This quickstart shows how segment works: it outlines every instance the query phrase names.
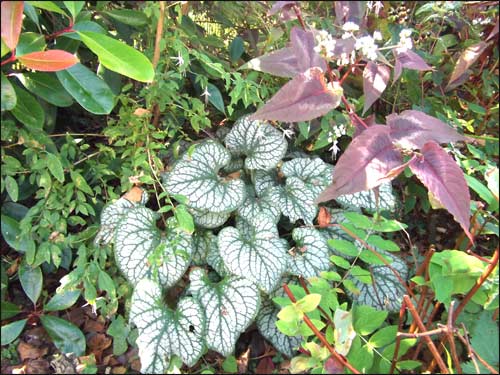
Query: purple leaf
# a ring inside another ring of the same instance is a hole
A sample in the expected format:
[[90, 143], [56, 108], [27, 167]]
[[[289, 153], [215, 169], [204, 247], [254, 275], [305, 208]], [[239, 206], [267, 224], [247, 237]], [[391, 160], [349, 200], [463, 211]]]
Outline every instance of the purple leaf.
[[293, 77], [300, 73], [299, 65], [294, 51], [292, 47], [288, 47], [254, 58], [239, 68], [240, 69], [251, 69], [272, 74], [281, 77]]
[[410, 149], [420, 149], [429, 141], [433, 141], [437, 143], [444, 143], [460, 141], [468, 141], [468, 138], [460, 134], [450, 126], [436, 118], [428, 115], [420, 111], [414, 110], [407, 110], [399, 114], [392, 114], [387, 117], [387, 123], [390, 128], [390, 136], [394, 142], [396, 144], [403, 148]]
[[419, 71], [432, 70], [432, 69], [419, 55], [409, 49], [408, 51], [396, 54], [396, 59], [394, 71], [394, 82], [398, 79], [402, 72], [402, 68], [406, 68]]
[[335, 1], [335, 12], [336, 18], [335, 23], [340, 26], [344, 24], [345, 22], [350, 21], [362, 26], [361, 24], [365, 13], [366, 7], [366, 2], [360, 1]]
[[340, 86], [332, 88], [327, 87], [323, 73], [320, 68], [314, 67], [298, 75], [282, 87], [269, 101], [250, 117], [251, 120], [272, 120], [288, 122], [292, 122], [307, 121], [323, 115], [327, 113], [332, 109], [336, 108], [340, 103], [343, 91]]
[[295, 12], [291, 12], [291, 8], [295, 5], [298, 5], [298, 1], [276, 1], [266, 15], [271, 16], [279, 12], [280, 12], [280, 19], [283, 21], [287, 21], [296, 18]]
[[409, 166], [412, 171], [442, 205], [453, 215], [455, 220], [459, 223], [473, 243], [473, 237], [469, 231], [470, 219], [470, 195], [468, 187], [462, 171], [453, 158], [435, 142], [431, 141], [424, 145], [421, 151], [423, 156], [414, 160]]
[[364, 107], [362, 115], [367, 111], [370, 107], [381, 95], [386, 88], [388, 82], [390, 78], [390, 69], [383, 65], [379, 65], [371, 61], [369, 61], [365, 67], [363, 74], [363, 88], [365, 99]]
[[339, 160], [335, 167], [332, 184], [323, 191], [316, 201], [317, 203], [333, 199], [344, 194], [350, 194], [365, 190], [371, 189], [394, 178], [395, 177], [387, 174], [402, 164], [402, 158], [400, 152], [394, 148], [392, 141], [389, 135], [389, 127], [382, 125], [373, 125], [363, 131], [363, 133], [354, 139]]
[[298, 69], [300, 72], [304, 72], [308, 69], [314, 67], [320, 67], [324, 72], [326, 69], [326, 64], [323, 58], [318, 53], [314, 51], [315, 43], [314, 33], [310, 31], [306, 32], [298, 27], [293, 27], [291, 31], [291, 45], [298, 63]]
[[478, 43], [470, 46], [460, 55], [457, 61], [448, 83], [444, 91], [448, 91], [458, 86], [466, 80], [462, 78], [467, 77], [467, 70], [480, 56], [485, 50], [488, 46], [488, 44], [482, 41]]
[[360, 135], [367, 127], [366, 127], [358, 120], [363, 120], [364, 124], [368, 126], [369, 127], [376, 124], [375, 121], [375, 114], [372, 114], [367, 117], [363, 119], [353, 116], [351, 118], [352, 124], [354, 125], [355, 129], [353, 136], [353, 138], [354, 138]]

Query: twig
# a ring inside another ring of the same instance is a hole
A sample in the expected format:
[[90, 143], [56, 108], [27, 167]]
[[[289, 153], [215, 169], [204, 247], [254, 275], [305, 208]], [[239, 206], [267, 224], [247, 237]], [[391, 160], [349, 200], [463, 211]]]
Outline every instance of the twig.
[[[389, 374], [393, 374], [395, 369], [399, 352], [401, 339], [400, 336], [396, 335], [396, 339], [395, 348], [392, 360], [390, 369]], [[398, 327], [398, 333], [402, 330], [405, 311], [406, 309], [406, 303], [404, 299], [400, 308], [399, 314]]]
[[454, 339], [454, 329], [453, 325], [454, 307], [455, 302], [456, 301], [452, 300], [449, 307], [448, 316], [445, 334], [450, 346], [450, 350], [454, 365], [456, 370], [460, 375], [462, 372], [462, 370], [458, 356]]
[[477, 373], [479, 374], [480, 370], [477, 364], [476, 359], [480, 361], [491, 373], [496, 374], [498, 373], [498, 370], [497, 370], [490, 365], [479, 355], [477, 353], [471, 345], [467, 337], [468, 333], [464, 324], [465, 323], [461, 323], [461, 325], [464, 331], [464, 336], [463, 336], [458, 332], [457, 331], [457, 336], [462, 342], [466, 347], [468, 351], [468, 355], [471, 359], [472, 360], [475, 367]]
[[[329, 324], [333, 327], [334, 327], [334, 323], [331, 320], [328, 315], [321, 306], [318, 305], [318, 309], [322, 312], [326, 319], [328, 324]], [[306, 293], [306, 294], [310, 294], [310, 292], [303, 277], [301, 275], [299, 278], [299, 282]]]
[[[157, 25], [154, 52], [153, 60], [152, 63], [155, 70], [160, 57], [160, 45], [162, 37], [163, 31], [164, 18], [165, 8], [165, 1], [159, 1], [160, 8], [159, 17]], [[155, 128], [157, 128], [159, 123], [160, 111], [158, 103], [153, 104], [153, 118], [152, 123]]]

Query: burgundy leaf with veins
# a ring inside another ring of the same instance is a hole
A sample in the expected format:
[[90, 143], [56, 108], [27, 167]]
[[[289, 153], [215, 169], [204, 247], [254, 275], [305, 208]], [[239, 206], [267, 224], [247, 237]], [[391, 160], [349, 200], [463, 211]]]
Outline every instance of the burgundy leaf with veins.
[[387, 117], [387, 122], [390, 128], [390, 136], [394, 142], [396, 144], [403, 148], [410, 149], [419, 149], [423, 147], [425, 143], [432, 140], [437, 143], [445, 143], [459, 141], [467, 141], [468, 138], [460, 134], [450, 126], [436, 118], [428, 115], [420, 111], [414, 110], [407, 110], [399, 114], [392, 114]]
[[298, 1], [276, 1], [266, 15], [270, 16], [280, 12], [280, 20], [285, 21], [287, 21], [296, 18], [296, 14], [291, 9], [294, 5], [298, 5]]
[[472, 242], [473, 238], [469, 230], [470, 220], [470, 195], [468, 187], [462, 171], [453, 158], [435, 142], [429, 141], [421, 148], [422, 156], [414, 160], [409, 166], [412, 171], [434, 196], [454, 217], [454, 218], [461, 226]]
[[448, 83], [444, 91], [448, 91], [458, 86], [465, 81], [468, 76], [467, 71], [477, 60], [481, 55], [485, 51], [489, 44], [482, 41], [478, 43], [470, 46], [463, 52], [461, 54], [457, 61]]
[[396, 59], [394, 71], [394, 81], [396, 81], [400, 76], [402, 72], [402, 68], [405, 68], [419, 71], [432, 70], [432, 69], [419, 55], [409, 49], [407, 52], [396, 53]]
[[363, 90], [365, 98], [364, 107], [362, 115], [367, 111], [370, 107], [381, 95], [386, 88], [388, 82], [390, 78], [390, 69], [386, 66], [377, 64], [371, 61], [369, 61], [365, 67], [363, 74]]
[[340, 103], [343, 92], [340, 86], [334, 89], [327, 87], [323, 73], [319, 67], [314, 67], [298, 75], [286, 84], [265, 104], [255, 113], [249, 117], [252, 120], [271, 120], [287, 122], [292, 122], [307, 121], [326, 114], [331, 110], [337, 107]]
[[326, 64], [323, 58], [314, 50], [315, 44], [315, 40], [313, 32], [309, 31], [310, 32], [305, 31], [298, 27], [293, 27], [291, 31], [291, 45], [297, 59], [299, 72], [304, 72], [308, 69], [314, 67], [318, 67], [325, 71], [326, 69]]
[[400, 152], [394, 148], [392, 141], [389, 135], [389, 127], [382, 125], [373, 125], [363, 131], [364, 132], [355, 138], [341, 157], [335, 167], [332, 184], [323, 191], [316, 201], [317, 203], [333, 199], [344, 194], [350, 194], [365, 190], [371, 189], [385, 182], [392, 180], [395, 176], [388, 173], [403, 163]]

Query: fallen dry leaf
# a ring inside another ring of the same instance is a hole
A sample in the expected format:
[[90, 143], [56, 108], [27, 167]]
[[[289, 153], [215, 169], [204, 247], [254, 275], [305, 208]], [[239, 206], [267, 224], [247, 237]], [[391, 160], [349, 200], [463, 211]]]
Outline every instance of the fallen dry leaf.
[[144, 116], [151, 113], [149, 110], [142, 108], [138, 108], [134, 111], [134, 115], [140, 117]]
[[247, 373], [249, 357], [250, 352], [250, 348], [248, 348], [244, 353], [240, 355], [240, 356], [237, 360], [237, 365], [239, 374], [240, 373]]
[[109, 347], [110, 347], [112, 343], [112, 339], [105, 334], [102, 333], [92, 334], [91, 336], [87, 341], [88, 348], [97, 356], [102, 355], [102, 351], [103, 351]]
[[106, 325], [105, 319], [101, 316], [97, 317], [97, 319], [86, 319], [85, 324], [82, 330], [86, 333], [101, 333], [105, 331], [105, 323]]
[[19, 355], [20, 359], [23, 361], [26, 359], [38, 359], [42, 357], [48, 353], [48, 347], [44, 346], [45, 347], [38, 347], [27, 343], [21, 340], [17, 348]]
[[44, 359], [36, 359], [34, 360], [29, 360], [26, 365], [26, 374], [46, 374], [50, 373], [50, 365], [48, 361]]
[[322, 207], [319, 208], [318, 219], [318, 223], [320, 228], [324, 228], [328, 227], [331, 222], [331, 215], [327, 209], [327, 208], [322, 206]]
[[270, 357], [265, 357], [260, 360], [255, 370], [256, 375], [257, 374], [268, 374], [273, 373], [274, 369], [275, 371], [275, 366]]
[[144, 190], [137, 186], [133, 186], [128, 192], [123, 195], [124, 198], [132, 202], [136, 203], [141, 202], [143, 193], [144, 193]]
[[127, 368], [122, 366], [116, 366], [118, 367], [113, 367], [111, 373], [114, 374], [123, 374], [127, 373]]

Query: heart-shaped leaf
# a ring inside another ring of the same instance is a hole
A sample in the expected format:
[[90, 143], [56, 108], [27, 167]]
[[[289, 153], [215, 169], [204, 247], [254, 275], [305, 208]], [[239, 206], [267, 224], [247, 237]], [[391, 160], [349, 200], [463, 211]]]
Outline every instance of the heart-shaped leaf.
[[268, 123], [249, 119], [249, 116], [244, 116], [237, 121], [225, 139], [226, 146], [234, 155], [246, 155], [245, 164], [246, 169], [262, 169], [266, 170], [275, 167], [284, 156], [287, 148], [287, 143], [281, 132], [276, 129]]
[[259, 197], [265, 194], [269, 188], [280, 186], [278, 184], [278, 178], [277, 171], [274, 169], [268, 171], [256, 170], [254, 175], [254, 179], [255, 191]]
[[313, 228], [295, 228], [292, 233], [292, 237], [296, 245], [289, 253], [289, 265], [291, 274], [307, 278], [317, 276], [323, 271], [330, 269], [329, 250], [327, 243], [319, 232]]
[[1, 1], [1, 37], [4, 41], [7, 46], [10, 50], [14, 50], [17, 46], [22, 26], [23, 15], [24, 1]]
[[[373, 265], [369, 267], [372, 278], [372, 284], [366, 284], [351, 275], [349, 277], [354, 283], [355, 287], [359, 290], [359, 295], [354, 295], [352, 291], [348, 291], [348, 294], [360, 304], [368, 305], [380, 310], [399, 311], [402, 301], [403, 295], [407, 293], [405, 288], [390, 268], [385, 265]], [[409, 272], [406, 264], [402, 259], [387, 252], [380, 251], [383, 256], [393, 260], [389, 263], [400, 275], [402, 279], [406, 281]]]
[[283, 214], [288, 217], [292, 223], [300, 219], [304, 221], [307, 224], [312, 224], [317, 212], [317, 208], [314, 202], [316, 195], [302, 180], [296, 177], [288, 177], [284, 186], [273, 187], [269, 189], [269, 197], [280, 209]]
[[178, 355], [187, 366], [193, 366], [201, 356], [205, 348], [204, 342], [205, 328], [205, 314], [202, 306], [193, 298], [188, 297], [180, 300], [175, 311], [164, 306], [161, 289], [158, 284], [145, 278], [138, 283], [132, 296], [130, 319], [138, 328], [137, 344], [141, 361], [141, 373], [162, 374], [166, 371], [170, 358], [174, 355]]
[[269, 194], [267, 190], [263, 192], [260, 196], [256, 196], [256, 194], [252, 186], [247, 186], [247, 191], [246, 198], [241, 207], [237, 211], [238, 215], [248, 221], [252, 221], [261, 216], [267, 216], [272, 219], [274, 223], [277, 223], [280, 217], [281, 212], [278, 206], [271, 199]]
[[301, 336], [287, 336], [280, 332], [276, 326], [277, 319], [277, 315], [280, 311], [280, 308], [276, 307], [270, 300], [267, 300], [262, 303], [262, 307], [256, 319], [256, 323], [259, 331], [273, 346], [276, 349], [290, 358], [294, 356], [298, 349], [302, 340]]
[[205, 228], [215, 228], [220, 226], [224, 224], [230, 216], [229, 212], [216, 213], [208, 211], [203, 211], [192, 209], [188, 211], [193, 215], [194, 223], [199, 226]]
[[305, 183], [309, 190], [313, 192], [316, 198], [331, 182], [333, 167], [319, 158], [296, 158], [283, 163], [281, 170], [286, 177], [297, 177]]
[[107, 204], [103, 209], [101, 214], [100, 225], [100, 229], [95, 238], [94, 243], [98, 245], [107, 245], [112, 243], [114, 239], [116, 227], [127, 211], [129, 209], [136, 205], [123, 197], [112, 203]]
[[226, 266], [232, 273], [246, 278], [254, 282], [264, 291], [269, 292], [273, 289], [280, 278], [281, 274], [285, 271], [287, 263], [286, 258], [286, 252], [287, 248], [278, 236], [276, 226], [270, 218], [263, 216], [256, 219], [252, 222], [246, 223], [241, 222], [238, 229], [233, 227], [226, 227], [221, 230], [218, 235], [218, 242], [220, 254]]
[[156, 271], [160, 284], [164, 287], [168, 287], [177, 282], [184, 273], [190, 263], [192, 251], [192, 243], [191, 236], [173, 224], [175, 220], [170, 220], [166, 223], [170, 225], [166, 238], [161, 240], [156, 224], [157, 214], [148, 208], [139, 206], [127, 210], [116, 229], [115, 242], [115, 255], [118, 266], [130, 282], [135, 284], [145, 277], [155, 278]]
[[181, 160], [176, 163], [172, 171], [165, 176], [165, 185], [170, 194], [180, 194], [188, 197], [188, 205], [198, 210], [207, 210], [218, 213], [225, 212], [229, 212], [237, 208], [243, 203], [245, 196], [245, 187], [243, 181], [239, 179], [226, 180], [226, 179], [219, 177], [218, 173], [222, 167], [226, 166], [231, 160], [231, 155], [223, 146], [216, 142], [212, 141], [208, 141], [197, 145], [191, 155], [185, 153]]
[[336, 198], [336, 202], [340, 204], [345, 210], [361, 210], [362, 208], [371, 213], [377, 212], [377, 210], [394, 212], [396, 205], [396, 199], [394, 195], [391, 183], [387, 182], [382, 184], [377, 187], [378, 189], [378, 207], [377, 204], [377, 197], [374, 189], [370, 190], [362, 191], [352, 194], [345, 194]]
[[233, 352], [236, 341], [241, 333], [245, 330], [255, 317], [260, 306], [260, 293], [254, 284], [244, 278], [236, 276], [228, 277], [216, 284], [211, 283], [202, 269], [193, 269], [190, 274], [190, 290], [203, 306], [206, 316], [211, 318], [206, 322], [206, 334], [205, 338], [208, 349], [214, 350], [226, 357]]
[[281, 77], [293, 77], [300, 73], [298, 66], [297, 59], [293, 47], [286, 47], [255, 58], [243, 65], [238, 69], [251, 69], [272, 74], [273, 75]]
[[46, 50], [48, 51], [32, 52], [18, 57], [18, 60], [27, 67], [34, 70], [46, 72], [52, 72], [64, 70], [76, 64], [78, 60], [74, 54], [61, 50]]

